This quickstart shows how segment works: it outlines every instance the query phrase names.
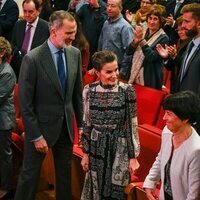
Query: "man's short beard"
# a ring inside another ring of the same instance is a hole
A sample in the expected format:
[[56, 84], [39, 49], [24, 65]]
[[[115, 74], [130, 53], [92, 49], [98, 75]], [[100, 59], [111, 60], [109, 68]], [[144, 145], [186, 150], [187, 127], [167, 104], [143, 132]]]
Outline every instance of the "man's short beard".
[[193, 28], [189, 30], [185, 29], [187, 31], [185, 31], [187, 36], [190, 37], [196, 37], [194, 36], [198, 35], [198, 30], [196, 26], [194, 27]]

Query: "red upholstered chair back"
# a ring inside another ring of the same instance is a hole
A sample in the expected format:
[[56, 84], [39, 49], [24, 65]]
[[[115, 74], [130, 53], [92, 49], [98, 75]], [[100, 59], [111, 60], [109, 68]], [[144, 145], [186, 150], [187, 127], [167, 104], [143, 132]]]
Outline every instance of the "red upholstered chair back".
[[161, 130], [165, 127], [166, 123], [163, 119], [163, 117], [165, 113], [165, 112], [162, 106], [161, 107], [158, 117], [157, 121], [155, 125], [157, 128], [161, 129]]
[[148, 123], [146, 124], [155, 125], [155, 123], [156, 123], [161, 106], [166, 93], [163, 92], [152, 88], [142, 86], [135, 84], [134, 87], [136, 91], [137, 110], [138, 116], [138, 123], [141, 124]]
[[96, 74], [89, 74], [87, 70], [83, 77], [83, 86], [84, 86], [91, 83], [96, 82], [94, 81], [98, 80], [98, 78]]
[[79, 131], [77, 126], [77, 122], [74, 114], [73, 116], [73, 120], [74, 120], [73, 124], [74, 128], [73, 126], [74, 132], [74, 141], [73, 150], [73, 154], [74, 154], [80, 157], [81, 159], [83, 155], [82, 148], [78, 143], [79, 143]]
[[137, 176], [140, 182], [143, 181], [149, 172], [150, 168], [151, 168], [154, 161], [160, 149], [161, 143], [161, 134], [158, 134], [149, 130], [139, 127], [138, 126], [139, 139], [140, 137], [141, 150], [140, 154], [138, 158], [138, 162], [140, 163], [140, 167], [136, 173], [135, 175]]
[[17, 149], [21, 152], [23, 152], [24, 147], [24, 143], [21, 136], [14, 132], [12, 132], [11, 136], [11, 140], [12, 144], [14, 144]]
[[79, 137], [78, 139], [79, 135], [78, 137], [79, 132], [78, 131], [77, 122], [74, 114], [73, 117], [73, 123], [74, 137], [74, 144], [78, 145], [78, 143]]

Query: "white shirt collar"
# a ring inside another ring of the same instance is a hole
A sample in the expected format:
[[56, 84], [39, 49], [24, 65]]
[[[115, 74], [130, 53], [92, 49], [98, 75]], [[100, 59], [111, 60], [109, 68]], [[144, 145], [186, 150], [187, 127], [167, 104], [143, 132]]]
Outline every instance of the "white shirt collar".
[[[32, 27], [36, 28], [39, 18], [38, 16], [35, 21], [32, 23], [31, 22]], [[28, 24], [30, 23], [26, 23], [26, 28], [28, 28]]]
[[183, 0], [180, 1], [176, 0], [176, 3], [180, 2], [178, 3], [183, 3], [185, 1]]
[[197, 38], [192, 40], [194, 44], [194, 45], [198, 47], [200, 44], [200, 37]]

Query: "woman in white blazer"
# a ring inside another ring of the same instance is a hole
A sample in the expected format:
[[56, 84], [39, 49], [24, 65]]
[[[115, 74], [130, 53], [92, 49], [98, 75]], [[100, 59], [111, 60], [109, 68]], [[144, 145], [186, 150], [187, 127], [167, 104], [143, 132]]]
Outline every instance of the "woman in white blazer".
[[153, 200], [158, 199], [155, 194], [155, 188], [157, 183], [161, 180], [161, 187], [159, 197], [160, 200], [200, 200], [200, 137], [192, 126], [195, 121], [197, 115], [200, 115], [200, 99], [197, 95], [190, 91], [184, 91], [172, 95], [165, 99], [163, 105], [165, 112], [164, 119], [166, 122], [166, 126], [162, 133], [162, 142], [160, 151], [154, 163], [147, 176], [143, 185], [146, 191], [147, 197], [149, 200]]

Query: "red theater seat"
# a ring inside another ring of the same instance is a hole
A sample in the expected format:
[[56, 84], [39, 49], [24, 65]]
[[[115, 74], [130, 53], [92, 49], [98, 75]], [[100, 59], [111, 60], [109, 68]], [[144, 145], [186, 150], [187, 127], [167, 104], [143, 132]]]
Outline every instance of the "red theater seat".
[[160, 149], [161, 141], [161, 132], [157, 133], [147, 129], [143, 128], [139, 126], [138, 128], [139, 138], [140, 138], [141, 150], [140, 154], [138, 158], [138, 162], [140, 163], [140, 167], [133, 177], [131, 177], [132, 179], [132, 183], [131, 183], [126, 187], [125, 192], [127, 194], [128, 200], [131, 200], [135, 198], [136, 196], [136, 188], [137, 184], [143, 182], [149, 171]]
[[148, 173], [160, 149], [161, 141], [161, 131], [159, 134], [155, 132], [145, 129], [139, 126], [138, 129], [139, 136], [140, 140], [141, 148], [140, 154], [138, 158], [138, 162], [140, 163], [140, 167], [136, 174], [134, 174], [138, 177], [139, 181], [144, 181], [144, 180]]
[[158, 117], [159, 112], [161, 108], [162, 102], [166, 94], [166, 93], [163, 92], [152, 88], [142, 86], [135, 84], [134, 87], [136, 91], [137, 110], [138, 116], [138, 122], [139, 124], [143, 124], [146, 123], [151, 125], [155, 125], [156, 122]]
[[95, 82], [97, 79], [98, 78], [96, 74], [89, 74], [87, 70], [83, 77], [83, 84], [84, 86], [91, 83]]
[[23, 152], [24, 147], [24, 143], [22, 137], [16, 133], [12, 132], [11, 137], [11, 141], [14, 146], [21, 152]]

